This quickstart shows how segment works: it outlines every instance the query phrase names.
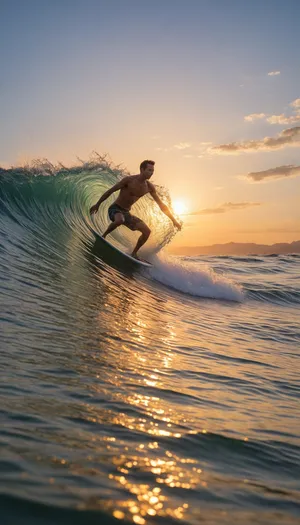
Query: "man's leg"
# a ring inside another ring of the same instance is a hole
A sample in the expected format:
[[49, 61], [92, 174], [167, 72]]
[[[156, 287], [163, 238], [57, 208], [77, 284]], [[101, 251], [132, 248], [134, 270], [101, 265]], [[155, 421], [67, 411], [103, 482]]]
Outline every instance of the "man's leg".
[[114, 215], [114, 219], [113, 222], [109, 225], [107, 229], [102, 236], [105, 239], [106, 236], [117, 228], [124, 223], [124, 217], [122, 213], [117, 213]]
[[144, 223], [141, 220], [140, 223], [136, 228], [136, 230], [140, 231], [142, 234], [139, 238], [135, 247], [131, 255], [133, 257], [138, 258], [137, 255], [138, 250], [143, 246], [148, 239], [150, 235], [151, 231], [149, 227]]

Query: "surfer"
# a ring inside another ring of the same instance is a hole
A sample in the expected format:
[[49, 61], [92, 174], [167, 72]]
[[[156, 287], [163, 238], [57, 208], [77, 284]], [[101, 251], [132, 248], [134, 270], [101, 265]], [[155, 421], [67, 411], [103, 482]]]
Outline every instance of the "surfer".
[[139, 259], [137, 255], [138, 250], [143, 246], [150, 236], [151, 230], [141, 219], [131, 214], [130, 210], [133, 204], [141, 197], [149, 193], [158, 205], [164, 214], [168, 216], [176, 227], [180, 230], [181, 225], [172, 214], [167, 206], [162, 202], [157, 193], [155, 187], [149, 180], [153, 176], [155, 162], [151, 160], [144, 160], [140, 165], [140, 173], [137, 175], [127, 176], [117, 183], [104, 193], [98, 201], [90, 209], [90, 214], [97, 213], [99, 206], [111, 195], [120, 189], [120, 192], [117, 198], [108, 210], [109, 217], [112, 222], [102, 236], [104, 238], [118, 227], [123, 224], [133, 231], [138, 230], [141, 234], [133, 251], [131, 256]]

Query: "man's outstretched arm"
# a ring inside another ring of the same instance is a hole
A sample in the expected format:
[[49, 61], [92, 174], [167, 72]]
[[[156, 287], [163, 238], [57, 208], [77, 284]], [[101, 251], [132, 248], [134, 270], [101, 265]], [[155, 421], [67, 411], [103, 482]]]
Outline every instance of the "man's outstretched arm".
[[113, 186], [102, 195], [95, 205], [93, 205], [90, 209], [90, 214], [97, 213], [98, 210], [101, 203], [103, 202], [111, 195], [116, 191], [120, 190], [127, 182], [128, 177], [124, 177], [124, 178]]
[[158, 195], [154, 186], [152, 183], [148, 182], [149, 187], [150, 189], [150, 193], [152, 197], [159, 206], [162, 212], [170, 218], [176, 228], [177, 227], [180, 231], [181, 229], [181, 225], [175, 218], [172, 214], [169, 209], [162, 201]]

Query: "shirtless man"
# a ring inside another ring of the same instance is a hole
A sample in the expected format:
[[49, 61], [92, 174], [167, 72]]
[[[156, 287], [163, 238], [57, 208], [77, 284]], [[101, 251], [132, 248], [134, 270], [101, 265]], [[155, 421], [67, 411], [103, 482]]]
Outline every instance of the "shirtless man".
[[95, 205], [90, 208], [90, 214], [97, 213], [99, 206], [111, 195], [120, 189], [120, 192], [117, 198], [109, 208], [108, 213], [111, 223], [103, 234], [103, 238], [123, 224], [133, 231], [136, 230], [140, 231], [142, 234], [139, 238], [135, 247], [131, 255], [138, 259], [137, 252], [150, 236], [151, 231], [147, 225], [139, 218], [131, 214], [130, 210], [133, 204], [141, 197], [149, 193], [157, 203], [164, 214], [168, 216], [176, 227], [180, 230], [182, 225], [175, 219], [169, 209], [161, 200], [157, 194], [154, 185], [148, 180], [153, 176], [155, 162], [150, 160], [144, 160], [140, 166], [140, 173], [137, 175], [125, 177], [120, 181], [104, 193]]

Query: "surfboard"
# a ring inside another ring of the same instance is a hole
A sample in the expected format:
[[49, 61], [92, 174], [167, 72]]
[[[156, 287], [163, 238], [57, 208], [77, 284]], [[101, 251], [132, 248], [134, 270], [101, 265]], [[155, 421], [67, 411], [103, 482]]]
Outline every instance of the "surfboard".
[[133, 264], [144, 267], [152, 267], [151, 263], [143, 259], [137, 259], [119, 249], [111, 243], [102, 237], [98, 232], [93, 229], [92, 230], [92, 231], [98, 240], [99, 239], [105, 244], [111, 248], [116, 252], [120, 254], [128, 260], [132, 262]]

